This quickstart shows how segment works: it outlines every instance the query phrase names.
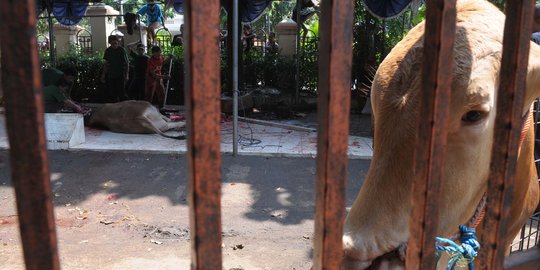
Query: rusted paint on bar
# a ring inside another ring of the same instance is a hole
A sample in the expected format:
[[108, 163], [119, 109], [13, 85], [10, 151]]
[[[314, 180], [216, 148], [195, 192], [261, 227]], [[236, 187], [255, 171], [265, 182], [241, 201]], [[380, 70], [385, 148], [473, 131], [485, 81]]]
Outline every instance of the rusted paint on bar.
[[2, 72], [2, 84], [5, 101], [6, 118], [10, 148], [10, 160], [13, 183], [15, 190], [20, 229], [25, 261], [27, 269], [59, 269], [59, 263], [51, 193], [44, 127], [44, 117], [41, 93], [41, 83], [35, 27], [35, 1], [4, 0], [0, 2], [0, 44]]
[[410, 238], [408, 242], [406, 264], [406, 269], [435, 269], [434, 239], [436, 235], [439, 213], [438, 206], [441, 180], [444, 166], [447, 136], [452, 76], [453, 61], [447, 61], [453, 58], [453, 48], [455, 32], [456, 4], [455, 0], [435, 0], [427, 2], [426, 28], [424, 38], [424, 50], [421, 103], [417, 116], [418, 141], [415, 154], [415, 178], [413, 184], [413, 208], [410, 221]]
[[504, 270], [538, 270], [540, 263], [540, 246], [530, 249], [529, 250], [517, 252], [512, 254], [504, 260]]
[[219, 23], [220, 1], [216, 0], [200, 1], [193, 0], [185, 2], [187, 39], [185, 52], [187, 73], [186, 77], [187, 89], [186, 98], [188, 114], [187, 122], [188, 130], [189, 202], [190, 206], [191, 244], [191, 268], [199, 270], [222, 269], [221, 237], [220, 172], [221, 161], [220, 154], [220, 87], [219, 34]]
[[317, 163], [316, 214], [314, 253], [314, 269], [340, 269], [341, 261], [343, 256], [342, 245], [342, 233], [344, 217], [344, 207], [349, 125], [350, 101], [350, 89], [352, 50], [353, 0], [330, 0], [321, 2], [322, 8], [320, 21], [321, 33], [319, 52], [318, 124]]
[[489, 178], [486, 217], [483, 228], [484, 233], [481, 237], [481, 269], [497, 270], [503, 268], [503, 263], [506, 247], [502, 241], [507, 233], [509, 213], [516, 170], [517, 153], [520, 136], [521, 117], [525, 93], [526, 73], [529, 51], [531, 27], [531, 19], [533, 15], [534, 0], [515, 0], [506, 2], [506, 19], [504, 33], [500, 83], [497, 100], [497, 113], [495, 121], [496, 126], [492, 151], [492, 159], [490, 168], [491, 174]]

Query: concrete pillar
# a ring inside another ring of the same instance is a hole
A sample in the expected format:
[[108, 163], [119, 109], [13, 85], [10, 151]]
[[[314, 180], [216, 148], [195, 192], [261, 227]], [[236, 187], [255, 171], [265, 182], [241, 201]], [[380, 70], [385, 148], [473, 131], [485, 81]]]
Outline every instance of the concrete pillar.
[[[119, 12], [110, 6], [106, 5], [102, 3], [98, 3], [88, 6], [86, 13], [86, 15], [90, 16], [88, 19], [91, 27], [92, 39], [92, 47], [94, 51], [104, 51], [108, 46], [107, 37], [116, 29], [115, 20], [115, 15], [119, 15]], [[108, 17], [91, 17], [93, 16], [106, 16]]]
[[59, 23], [55, 23], [53, 27], [54, 31], [55, 40], [56, 46], [56, 51], [57, 55], [61, 55], [67, 52], [74, 46], [77, 44], [77, 32], [84, 28], [77, 25], [70, 26], [66, 26]]
[[118, 30], [123, 34], [124, 44], [126, 46], [138, 43], [142, 36], [142, 43], [146, 48], [147, 44], [147, 27], [143, 25], [144, 26], [140, 27], [141, 33], [139, 31], [139, 27], [135, 28], [132, 35], [129, 35], [127, 31], [127, 26], [126, 24], [122, 24], [118, 26]]
[[296, 54], [296, 48], [297, 28], [297, 24], [292, 20], [287, 18], [282, 21], [275, 26], [274, 29], [276, 33], [277, 39], [280, 49], [281, 55], [288, 56], [292, 56]]

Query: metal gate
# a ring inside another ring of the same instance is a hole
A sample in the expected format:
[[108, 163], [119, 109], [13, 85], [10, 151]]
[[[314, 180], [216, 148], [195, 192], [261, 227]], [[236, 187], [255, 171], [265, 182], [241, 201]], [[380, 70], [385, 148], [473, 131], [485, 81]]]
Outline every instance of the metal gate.
[[[46, 147], [37, 44], [35, 36], [35, 0], [2, 0], [0, 4], [0, 32], [3, 87], [5, 98], [13, 182], [16, 194], [25, 261], [27, 269], [60, 269], [53, 211]], [[188, 140], [189, 196], [191, 231], [191, 269], [222, 269], [220, 199], [220, 78], [218, 37], [220, 0], [192, 1], [185, 2], [188, 39], [186, 43], [186, 70], [188, 121]], [[353, 0], [322, 0], [319, 82], [319, 120], [314, 254], [314, 269], [340, 269], [342, 254], [342, 229], [343, 224], [349, 119]], [[533, 6], [533, 0], [508, 0], [502, 64], [498, 109], [492, 167], [485, 226], [492, 229], [482, 237], [483, 253], [481, 257], [481, 269], [537, 269], [540, 264], [540, 248], [512, 255], [503, 264], [505, 247], [501, 247], [500, 240], [507, 228], [508, 198], [515, 172], [515, 158], [520, 135], [518, 130], [511, 129], [511, 123], [518, 123], [524, 97], [517, 89], [524, 89]], [[442, 148], [448, 113], [449, 78], [444, 71], [451, 68], [452, 61], [444, 61], [452, 55], [455, 23], [455, 0], [429, 0], [425, 38], [422, 114], [430, 117], [419, 133], [428, 144], [420, 144], [416, 155], [418, 159], [429, 160], [428, 166], [419, 169], [422, 176], [414, 184], [418, 194], [412, 214], [416, 223], [411, 228], [411, 234], [419, 237], [409, 239], [407, 255], [407, 269], [433, 269], [434, 220], [425, 218], [437, 212], [437, 181], [431, 181], [441, 174]]]

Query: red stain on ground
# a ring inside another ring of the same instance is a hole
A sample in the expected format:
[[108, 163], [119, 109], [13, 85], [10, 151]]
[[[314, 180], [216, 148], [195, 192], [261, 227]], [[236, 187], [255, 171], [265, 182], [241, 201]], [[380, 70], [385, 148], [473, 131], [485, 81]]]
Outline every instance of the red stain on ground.
[[0, 216], [0, 226], [5, 226], [15, 224], [19, 223], [18, 222], [18, 217], [15, 215], [11, 216]]

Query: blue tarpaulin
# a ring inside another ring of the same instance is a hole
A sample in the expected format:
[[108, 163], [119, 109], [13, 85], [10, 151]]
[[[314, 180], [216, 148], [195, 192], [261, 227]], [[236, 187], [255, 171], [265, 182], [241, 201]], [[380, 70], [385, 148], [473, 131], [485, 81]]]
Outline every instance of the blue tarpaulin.
[[[411, 4], [412, 0], [364, 0], [367, 10], [375, 16], [381, 18], [385, 19], [389, 19], [398, 16]], [[416, 3], [419, 0], [415, 0]]]
[[241, 23], [252, 23], [258, 20], [263, 14], [265, 10], [272, 1], [270, 0], [239, 0], [239, 13], [241, 17]]
[[183, 0], [174, 0], [173, 5], [174, 10], [178, 13], [181, 14], [185, 13], [184, 12], [183, 7]]
[[53, 1], [52, 12], [58, 22], [62, 24], [67, 26], [71, 26], [77, 24], [82, 18], [85, 14], [88, 4], [88, 0], [56, 0]]

